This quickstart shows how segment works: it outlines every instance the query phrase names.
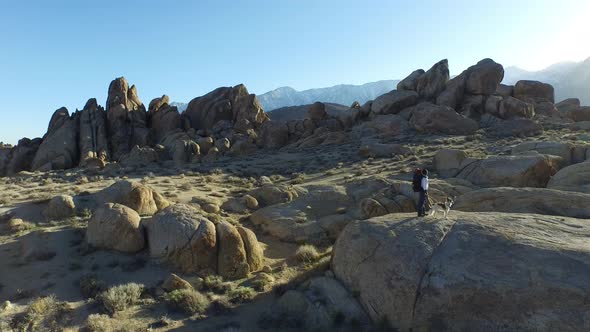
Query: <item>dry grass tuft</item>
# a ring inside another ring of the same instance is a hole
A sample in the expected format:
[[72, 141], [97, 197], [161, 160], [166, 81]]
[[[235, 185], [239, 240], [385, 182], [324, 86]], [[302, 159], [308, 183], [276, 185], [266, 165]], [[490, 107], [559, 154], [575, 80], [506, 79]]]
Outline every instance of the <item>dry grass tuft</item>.
[[113, 314], [119, 311], [123, 311], [133, 304], [137, 303], [145, 286], [135, 283], [129, 283], [112, 287], [100, 295], [101, 302], [104, 308], [108, 313]]
[[297, 261], [304, 263], [311, 263], [316, 261], [319, 259], [320, 255], [317, 250], [315, 246], [306, 244], [308, 245], [303, 245], [299, 247], [296, 251], [294, 256]]
[[175, 290], [166, 294], [164, 298], [168, 306], [173, 310], [185, 313], [185, 314], [192, 315], [198, 313], [202, 313], [206, 311], [210, 304], [210, 303], [206, 296], [196, 291], [188, 289], [178, 289], [180, 290]]
[[239, 287], [232, 289], [228, 292], [228, 296], [231, 302], [236, 303], [238, 303], [249, 302], [253, 300], [257, 293], [254, 289], [249, 287], [239, 286]]
[[86, 330], [89, 332], [140, 332], [149, 331], [148, 327], [139, 320], [122, 318], [120, 319], [116, 319], [112, 318], [107, 315], [99, 314], [92, 314], [88, 316], [86, 324]]

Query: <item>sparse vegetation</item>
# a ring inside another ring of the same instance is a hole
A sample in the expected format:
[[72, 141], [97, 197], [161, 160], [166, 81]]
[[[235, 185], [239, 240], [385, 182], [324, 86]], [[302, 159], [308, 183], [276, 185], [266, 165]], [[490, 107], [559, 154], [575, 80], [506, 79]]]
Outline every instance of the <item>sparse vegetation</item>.
[[307, 244], [299, 247], [296, 251], [294, 256], [297, 261], [304, 263], [311, 263], [316, 261], [319, 259], [320, 255], [317, 250], [315, 246]]
[[236, 303], [248, 302], [252, 300], [256, 295], [257, 294], [255, 290], [254, 289], [249, 287], [239, 286], [239, 287], [232, 289], [228, 292], [228, 296], [231, 302]]
[[203, 283], [204, 289], [207, 290], [220, 294], [226, 293], [229, 290], [230, 286], [224, 282], [222, 277], [217, 275], [211, 275], [204, 278]]
[[140, 321], [133, 319], [119, 318], [115, 319], [103, 314], [92, 314], [88, 316], [86, 324], [86, 328], [88, 332], [143, 332], [149, 330], [147, 326]]
[[20, 331], [59, 331], [64, 322], [66, 319], [66, 315], [69, 311], [69, 307], [66, 303], [58, 301], [54, 294], [49, 296], [37, 298], [30, 303], [23, 318], [17, 322], [15, 330]]
[[135, 283], [129, 283], [112, 287], [100, 295], [100, 299], [104, 308], [108, 313], [113, 314], [116, 312], [124, 310], [138, 301], [145, 286]]
[[93, 275], [89, 275], [81, 278], [79, 282], [80, 290], [81, 293], [84, 298], [94, 298], [98, 295], [103, 291], [105, 287], [103, 282], [99, 280]]
[[210, 303], [206, 296], [196, 291], [188, 289], [178, 289], [180, 290], [175, 290], [166, 294], [164, 298], [168, 306], [173, 310], [185, 313], [185, 314], [192, 315], [198, 313], [202, 313], [208, 308]]

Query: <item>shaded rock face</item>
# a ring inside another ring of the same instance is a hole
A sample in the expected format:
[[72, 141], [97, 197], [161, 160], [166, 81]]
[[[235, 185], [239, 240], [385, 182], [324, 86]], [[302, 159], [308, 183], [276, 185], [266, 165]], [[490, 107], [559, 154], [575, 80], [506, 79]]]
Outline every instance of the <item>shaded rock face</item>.
[[543, 127], [538, 123], [530, 119], [518, 118], [503, 121], [500, 119], [487, 114], [482, 117], [480, 123], [487, 122], [487, 124], [482, 124], [482, 127], [486, 127], [490, 135], [501, 137], [508, 137], [512, 136], [523, 137], [536, 136], [543, 133]]
[[49, 126], [48, 131], [43, 140], [36, 153], [31, 166], [31, 170], [41, 170], [46, 171], [56, 169], [68, 169], [78, 165], [79, 157], [78, 143], [79, 127], [79, 119], [78, 114], [70, 117], [67, 109], [61, 108], [56, 111], [53, 116]]
[[509, 119], [517, 117], [524, 118], [532, 118], [535, 114], [533, 105], [513, 97], [509, 97], [502, 100], [499, 105], [499, 116], [505, 119]]
[[175, 130], [166, 134], [166, 136], [161, 140], [160, 144], [166, 148], [170, 158], [178, 164], [183, 164], [189, 162], [197, 161], [200, 156], [200, 147], [188, 133], [180, 130]]
[[151, 132], [151, 139], [152, 143], [159, 143], [162, 138], [169, 132], [181, 128], [181, 116], [176, 107], [170, 106], [169, 96], [163, 95], [162, 97], [153, 99], [149, 105], [147, 117], [148, 117], [148, 122]]
[[108, 203], [96, 209], [88, 223], [86, 238], [89, 244], [97, 248], [107, 249], [130, 253], [134, 253], [142, 250], [145, 246], [145, 239], [143, 230], [140, 224], [141, 218], [135, 211], [123, 205]]
[[145, 107], [138, 97], [135, 86], [128, 87], [128, 83], [123, 76], [112, 81], [109, 87], [106, 109], [107, 113], [108, 135], [112, 153], [112, 160], [118, 160], [122, 156], [130, 151], [133, 146], [138, 145], [142, 146], [147, 145], [149, 131], [147, 127], [147, 116]]
[[106, 113], [102, 107], [98, 105], [96, 99], [93, 98], [88, 100], [80, 114], [80, 123], [79, 144], [81, 163], [82, 167], [86, 164], [86, 160], [91, 159], [99, 159], [103, 161], [108, 161], [110, 157], [107, 132], [107, 122]]
[[[512, 150], [512, 154], [521, 154], [526, 153], [531, 151], [535, 151], [541, 154], [545, 154], [558, 156], [562, 158], [565, 165], [568, 165], [574, 162], [574, 152], [575, 146], [570, 143], [565, 143], [554, 141], [545, 141], [541, 142], [528, 142], [522, 143], [516, 146]], [[578, 163], [584, 160], [577, 160]]]
[[152, 215], [170, 205], [168, 201], [157, 192], [137, 182], [123, 180], [115, 183], [109, 187], [98, 192], [92, 196], [92, 200], [96, 206], [106, 203], [115, 203], [122, 204], [133, 209], [141, 215]]
[[590, 198], [588, 194], [541, 188], [504, 188], [488, 188], [476, 190], [460, 196], [455, 201], [453, 208], [455, 210], [467, 212], [496, 212], [519, 213], [529, 213], [590, 219], [590, 206], [587, 205]]
[[397, 90], [402, 90], [415, 91], [417, 90], [418, 80], [425, 72], [423, 69], [418, 69], [413, 72], [407, 77], [400, 81], [397, 86]]
[[278, 148], [282, 147], [288, 143], [289, 139], [289, 130], [288, 126], [284, 123], [271, 121], [266, 121], [261, 127], [260, 137], [258, 141], [263, 147], [270, 148]]
[[554, 88], [549, 84], [544, 83], [536, 81], [522, 80], [517, 82], [514, 88], [514, 97], [521, 100], [526, 101], [548, 101], [554, 103]]
[[436, 100], [436, 104], [452, 108], [456, 108], [463, 100], [464, 93], [467, 79], [467, 73], [462, 73], [454, 78], [447, 82], [445, 90], [440, 93]]
[[427, 100], [435, 100], [438, 95], [445, 89], [446, 84], [449, 80], [449, 76], [448, 61], [445, 59], [437, 63], [430, 69], [418, 78], [416, 90], [420, 97]]
[[454, 211], [447, 220], [441, 219], [434, 222], [425, 222], [410, 215], [396, 214], [351, 223], [344, 230], [334, 245], [332, 269], [339, 280], [352, 292], [358, 294], [358, 299], [374, 322], [386, 318], [396, 330], [444, 330], [463, 331], [504, 330], [506, 326], [516, 330], [549, 331], [553, 330], [574, 331], [588, 329], [588, 324], [584, 318], [589, 309], [585, 300], [590, 292], [587, 276], [590, 271], [590, 251], [585, 241], [590, 235], [590, 228], [586, 222], [571, 218], [536, 215], [492, 213], [465, 213]]
[[25, 171], [30, 170], [34, 159], [39, 148], [42, 142], [42, 139], [36, 138], [32, 140], [27, 138], [22, 138], [18, 143], [11, 151], [10, 161], [7, 163], [5, 172], [7, 176], [13, 175], [21, 171]]
[[428, 103], [420, 103], [412, 110], [410, 122], [418, 132], [425, 133], [440, 133], [454, 135], [464, 135], [473, 134], [478, 128], [478, 124], [473, 120], [459, 114], [454, 110], [448, 107], [436, 105]]
[[575, 110], [581, 107], [580, 99], [576, 98], [568, 98], [556, 104], [555, 105], [560, 112], [566, 112]]
[[590, 107], [580, 107], [575, 109], [569, 110], [565, 112], [565, 116], [571, 119], [576, 122], [589, 121], [590, 121]]
[[68, 195], [61, 195], [55, 197], [51, 199], [46, 208], [44, 209], [43, 214], [47, 220], [61, 220], [70, 217], [74, 216], [76, 212], [76, 207], [74, 201], [72, 197]]
[[405, 108], [413, 106], [417, 104], [418, 100], [418, 94], [413, 91], [398, 90], [394, 90], [390, 92], [380, 96], [376, 98], [373, 102], [371, 106], [371, 110], [374, 114], [378, 115], [383, 114], [396, 114]]
[[248, 129], [256, 129], [269, 118], [263, 111], [256, 96], [249, 93], [244, 85], [238, 85], [234, 87], [225, 87], [219, 88], [203, 96], [193, 99], [189, 104], [184, 114], [190, 122], [191, 127], [198, 130], [210, 130], [214, 125], [220, 121], [228, 121], [235, 127], [238, 132], [245, 134]]

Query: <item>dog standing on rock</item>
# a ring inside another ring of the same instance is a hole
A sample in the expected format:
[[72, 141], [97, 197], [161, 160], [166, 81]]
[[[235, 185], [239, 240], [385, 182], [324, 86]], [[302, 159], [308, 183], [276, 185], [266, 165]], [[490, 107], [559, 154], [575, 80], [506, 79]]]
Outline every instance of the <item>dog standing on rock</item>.
[[450, 210], [454, 203], [454, 196], [453, 198], [449, 197], [447, 197], [444, 203], [437, 203], [431, 204], [431, 208], [428, 212], [428, 216], [431, 216], [436, 217], [436, 213], [442, 212], [444, 216], [445, 220], [448, 216], [448, 212], [449, 214]]

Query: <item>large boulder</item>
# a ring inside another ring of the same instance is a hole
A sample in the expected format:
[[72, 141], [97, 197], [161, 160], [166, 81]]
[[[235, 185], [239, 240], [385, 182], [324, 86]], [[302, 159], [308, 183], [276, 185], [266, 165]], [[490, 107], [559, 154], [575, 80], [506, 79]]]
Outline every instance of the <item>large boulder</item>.
[[245, 247], [241, 236], [235, 226], [227, 222], [222, 222], [217, 224], [216, 223], [216, 228], [218, 243], [218, 273], [225, 278], [232, 279], [242, 278], [248, 275], [249, 271], [249, 266]]
[[86, 234], [87, 243], [92, 246], [98, 248], [114, 250], [127, 253], [134, 253], [142, 250], [145, 246], [145, 239], [143, 229], [140, 224], [141, 218], [135, 211], [123, 205], [117, 204], [109, 203], [103, 205], [94, 211], [88, 223]]
[[[480, 123], [482, 126], [487, 128], [487, 132], [492, 136], [505, 137], [515, 136], [520, 137], [525, 137], [536, 136], [543, 133], [543, 127], [538, 123], [530, 119], [518, 118], [503, 120], [487, 114], [481, 117]], [[483, 123], [487, 121], [487, 125]]]
[[0, 177], [6, 175], [6, 169], [10, 161], [13, 147], [10, 145], [0, 143]]
[[121, 156], [120, 161], [123, 164], [147, 164], [151, 163], [158, 162], [160, 157], [160, 153], [153, 148], [147, 146], [141, 147], [136, 145], [128, 154]]
[[129, 87], [128, 83], [124, 77], [118, 77], [110, 83], [106, 107], [107, 114], [108, 134], [113, 160], [119, 160], [120, 157], [126, 154], [136, 145], [143, 146], [148, 144], [149, 138], [149, 131], [147, 127], [147, 116], [145, 107], [138, 97], [135, 85]]
[[580, 99], [576, 98], [569, 98], [564, 100], [563, 100], [555, 105], [560, 112], [566, 112], [575, 110], [581, 107]]
[[412, 110], [411, 115], [410, 123], [418, 132], [427, 133], [437, 133], [453, 135], [466, 135], [473, 134], [478, 128], [478, 123], [473, 120], [459, 114], [449, 107], [431, 104], [429, 103], [420, 103]]
[[260, 245], [254, 232], [251, 230], [242, 226], [235, 227], [240, 235], [243, 242], [247, 258], [247, 262], [249, 266], [249, 271], [258, 271], [263, 267], [264, 263], [264, 256], [262, 248]]
[[437, 105], [447, 106], [454, 109], [460, 104], [463, 100], [467, 78], [467, 74], [465, 72], [461, 74], [448, 81], [446, 85], [445, 90], [441, 92], [438, 96], [436, 100]]
[[229, 121], [233, 126], [240, 125], [236, 130], [245, 134], [248, 129], [258, 129], [262, 123], [268, 120], [268, 116], [264, 113], [257, 98], [254, 94], [250, 94], [244, 85], [238, 85], [233, 87], [222, 87], [214, 90], [204, 96], [198, 97], [190, 101], [184, 114], [189, 121], [192, 128], [199, 130], [210, 130], [220, 121]]
[[566, 165], [573, 163], [574, 145], [568, 142], [548, 141], [542, 141], [540, 142], [534, 141], [532, 142], [528, 142], [522, 143], [512, 148], [511, 152], [513, 155], [518, 154], [523, 154], [528, 152], [533, 151], [543, 154], [553, 155], [561, 157]]
[[78, 139], [79, 131], [79, 118], [77, 114], [70, 118], [69, 113], [66, 108], [59, 108], [54, 114], [49, 126], [48, 131], [43, 140], [36, 153], [32, 163], [32, 170], [41, 170], [45, 171], [57, 169], [69, 169], [77, 166], [79, 159]]
[[148, 124], [151, 130], [152, 142], [158, 142], [170, 131], [181, 128], [181, 117], [176, 106], [169, 106], [169, 98], [166, 94], [161, 97], [153, 99], [149, 104], [147, 116]]
[[399, 115], [389, 114], [385, 115], [377, 115], [369, 121], [365, 121], [353, 127], [350, 135], [356, 139], [362, 139], [370, 136], [387, 137], [387, 138], [399, 136], [409, 132], [410, 128], [408, 121]]
[[518, 118], [516, 117], [525, 118], [532, 118], [535, 114], [534, 105], [523, 101], [513, 97], [509, 97], [503, 99], [499, 104], [499, 114], [501, 118], [505, 119]]
[[469, 212], [497, 212], [539, 214], [561, 216], [590, 219], [590, 206], [588, 206], [590, 195], [582, 193], [571, 192], [542, 188], [516, 188], [502, 187], [500, 188], [486, 188], [468, 192], [469, 193], [460, 196], [455, 200], [453, 210]]
[[405, 108], [413, 106], [417, 104], [418, 100], [418, 95], [415, 91], [399, 90], [394, 90], [376, 98], [373, 102], [371, 107], [371, 111], [375, 114], [396, 114]]
[[572, 331], [586, 330], [589, 326], [586, 317], [589, 307], [586, 300], [590, 293], [590, 283], [586, 282], [590, 270], [590, 251], [585, 241], [590, 235], [590, 225], [578, 219], [541, 215], [490, 213], [466, 213], [453, 211], [447, 220], [428, 221], [405, 214], [393, 214], [364, 221], [356, 221], [346, 227], [334, 245], [332, 267], [337, 278], [352, 292], [358, 294], [357, 298], [374, 322], [387, 320], [395, 330], [406, 331], [412, 330], [493, 331], [501, 330]]
[[169, 131], [160, 142], [161, 145], [165, 147], [168, 152], [169, 157], [179, 165], [194, 162], [199, 160], [201, 154], [200, 147], [189, 134], [176, 128], [176, 130]]
[[590, 121], [590, 107], [585, 106], [587, 107], [581, 107], [574, 109], [566, 111], [564, 112], [565, 116], [571, 119], [576, 122], [589, 121]]
[[92, 201], [97, 205], [100, 205], [104, 203], [115, 203], [122, 204], [133, 209], [141, 215], [152, 215], [170, 205], [168, 201], [157, 192], [146, 186], [140, 183], [126, 180], [122, 180], [115, 183], [109, 187], [102, 190], [93, 195]]
[[582, 163], [576, 164], [563, 168], [553, 176], [547, 185], [547, 188], [569, 191], [573, 191], [586, 193], [590, 193], [590, 162], [587, 161]]
[[446, 85], [449, 80], [449, 71], [447, 58], [437, 63], [430, 69], [425, 73], [419, 77], [417, 82], [416, 89], [420, 97], [427, 100], [434, 101], [439, 94], [444, 90]]
[[469, 158], [465, 152], [461, 150], [446, 149], [442, 149], [437, 152], [434, 157], [433, 161], [433, 165], [439, 175], [446, 178], [455, 176], [468, 165], [476, 161], [477, 159]]
[[469, 94], [480, 95], [492, 95], [497, 89], [504, 76], [504, 70], [502, 65], [495, 62], [491, 59], [483, 59], [467, 70], [468, 74], [465, 87], [465, 92]]
[[521, 100], [526, 101], [548, 101], [554, 103], [554, 88], [550, 84], [544, 83], [537, 81], [526, 80], [522, 80], [517, 82], [514, 88], [514, 97]]
[[95, 98], [93, 98], [88, 100], [80, 114], [80, 131], [79, 136], [80, 164], [85, 167], [89, 160], [99, 159], [105, 162], [109, 160], [110, 156], [108, 144], [106, 111], [100, 106], [99, 106]]
[[455, 177], [466, 180], [478, 186], [485, 187], [545, 187], [550, 178], [559, 170], [563, 162], [562, 158], [556, 156], [535, 154], [537, 155], [494, 156], [481, 160], [469, 163]]
[[161, 260], [186, 273], [207, 271], [217, 273], [217, 240], [215, 224], [203, 216], [196, 208], [182, 204], [175, 204], [163, 210], [145, 223], [151, 256]]
[[261, 207], [279, 204], [289, 202], [296, 198], [301, 194], [307, 191], [301, 187], [295, 186], [275, 185], [270, 183], [250, 191], [249, 195], [256, 199], [259, 203]]
[[48, 206], [44, 209], [43, 214], [47, 220], [60, 220], [74, 216], [76, 213], [76, 206], [73, 197], [68, 195], [60, 195], [55, 197], [54, 197], [49, 201]]
[[414, 71], [409, 75], [398, 83], [397, 88], [397, 90], [401, 90], [416, 91], [417, 89], [418, 82], [419, 78], [426, 72], [422, 69], [419, 69]]

